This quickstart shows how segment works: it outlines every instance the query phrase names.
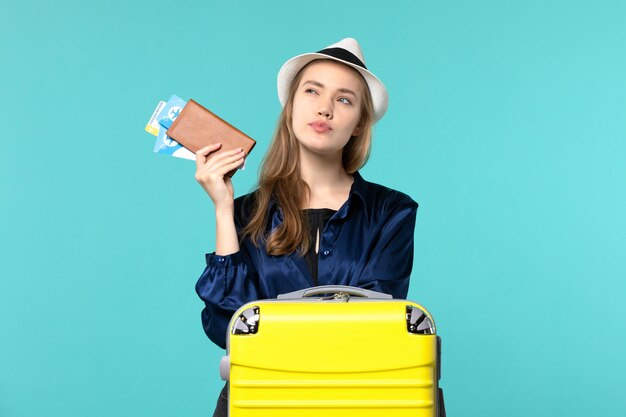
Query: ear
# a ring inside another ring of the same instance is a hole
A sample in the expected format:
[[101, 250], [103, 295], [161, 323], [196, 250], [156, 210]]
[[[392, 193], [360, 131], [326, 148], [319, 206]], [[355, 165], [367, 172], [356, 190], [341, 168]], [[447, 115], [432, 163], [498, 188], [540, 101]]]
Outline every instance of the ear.
[[353, 131], [351, 136], [354, 137], [359, 136], [362, 131], [362, 127], [361, 125], [357, 125]]

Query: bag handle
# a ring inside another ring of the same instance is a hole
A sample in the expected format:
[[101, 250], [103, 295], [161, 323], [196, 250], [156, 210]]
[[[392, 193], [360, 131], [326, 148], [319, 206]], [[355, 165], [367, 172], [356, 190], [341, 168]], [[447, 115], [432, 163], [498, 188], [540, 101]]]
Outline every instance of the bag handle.
[[324, 286], [320, 286], [308, 288], [288, 293], [278, 295], [276, 299], [299, 299], [322, 294], [335, 293], [344, 293], [353, 296], [358, 296], [370, 299], [393, 299], [393, 296], [385, 293], [368, 290], [353, 286], [333, 285], [326, 285]]

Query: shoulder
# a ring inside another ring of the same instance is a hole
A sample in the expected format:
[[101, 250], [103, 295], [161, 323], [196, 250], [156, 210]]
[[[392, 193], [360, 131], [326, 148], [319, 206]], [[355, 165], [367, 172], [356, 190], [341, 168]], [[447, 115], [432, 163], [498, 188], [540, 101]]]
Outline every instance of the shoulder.
[[403, 192], [375, 183], [360, 178], [357, 190], [361, 195], [366, 207], [370, 210], [380, 213], [385, 212], [410, 211], [415, 212], [419, 206], [417, 202], [413, 200], [410, 196]]
[[255, 206], [257, 193], [255, 191], [236, 198], [234, 201], [234, 215], [235, 221], [237, 225], [242, 225], [247, 224], [252, 215]]
[[254, 204], [256, 197], [257, 193], [258, 192], [254, 191], [253, 192], [237, 197], [234, 201], [235, 207], [244, 208], [249, 208]]

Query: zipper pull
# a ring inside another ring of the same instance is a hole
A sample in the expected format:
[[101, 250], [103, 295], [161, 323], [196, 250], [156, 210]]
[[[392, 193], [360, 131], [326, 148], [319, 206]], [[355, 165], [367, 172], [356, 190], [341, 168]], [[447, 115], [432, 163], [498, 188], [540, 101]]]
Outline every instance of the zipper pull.
[[334, 300], [348, 302], [350, 298], [350, 294], [344, 292], [340, 292], [325, 297], [321, 297], [316, 300], [320, 301], [329, 300]]

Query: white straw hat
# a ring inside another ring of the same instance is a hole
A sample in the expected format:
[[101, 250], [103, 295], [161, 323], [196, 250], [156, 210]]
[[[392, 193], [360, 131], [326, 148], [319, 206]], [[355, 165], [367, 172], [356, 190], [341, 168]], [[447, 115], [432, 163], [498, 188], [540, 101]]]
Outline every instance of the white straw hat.
[[382, 82], [372, 73], [366, 68], [365, 61], [360, 47], [357, 41], [352, 38], [346, 38], [315, 53], [307, 53], [296, 56], [285, 62], [279, 71], [277, 79], [278, 94], [281, 105], [284, 107], [288, 94], [289, 87], [293, 79], [296, 75], [305, 65], [314, 60], [319, 59], [332, 59], [341, 62], [354, 68], [362, 75], [367, 83], [372, 97], [374, 110], [374, 123], [381, 119], [385, 113], [388, 106], [388, 94], [386, 89]]

